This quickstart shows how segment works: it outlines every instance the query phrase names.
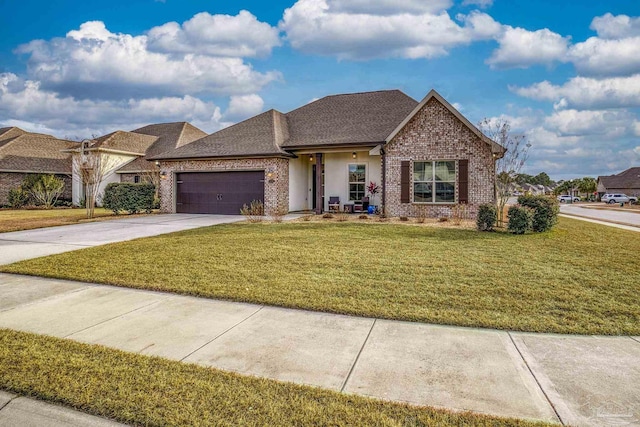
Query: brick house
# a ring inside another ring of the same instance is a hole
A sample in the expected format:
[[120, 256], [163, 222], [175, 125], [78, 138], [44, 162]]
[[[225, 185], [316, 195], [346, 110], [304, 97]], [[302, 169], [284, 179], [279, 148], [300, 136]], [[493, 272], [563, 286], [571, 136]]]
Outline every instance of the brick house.
[[632, 167], [616, 175], [604, 176], [599, 176], [597, 179], [597, 190], [599, 194], [600, 198], [606, 193], [623, 193], [629, 196], [640, 196], [640, 167]]
[[[175, 122], [149, 125], [132, 131], [116, 131], [85, 142], [84, 152], [100, 157], [104, 169], [104, 177], [100, 185], [98, 199], [98, 205], [105, 188], [109, 183], [118, 182], [128, 182], [135, 183], [152, 180], [151, 177], [158, 172], [158, 166], [147, 158], [184, 145], [207, 135], [203, 131], [186, 122]], [[78, 170], [73, 170], [73, 203], [77, 205], [84, 199], [84, 190]], [[81, 149], [77, 147], [67, 151], [74, 156], [80, 156]]]
[[71, 200], [72, 194], [72, 163], [70, 154], [62, 151], [78, 147], [78, 142], [59, 139], [49, 135], [28, 132], [16, 127], [0, 128], [0, 206], [8, 204], [8, 195], [10, 190], [18, 188], [23, 182], [25, 177], [30, 174], [52, 174], [63, 180], [65, 185], [61, 199]]
[[381, 185], [382, 193], [369, 202], [383, 207], [392, 216], [446, 216], [455, 205], [465, 203], [474, 215], [479, 204], [494, 202], [495, 160], [503, 155], [504, 149], [482, 133], [433, 89], [420, 103], [397, 90], [327, 96], [285, 114], [271, 110], [180, 147], [148, 158], [159, 162], [161, 173], [161, 206], [163, 212], [238, 214], [242, 205], [256, 199], [264, 202], [266, 213], [313, 210], [318, 213], [328, 210], [329, 201], [337, 201], [341, 209], [350, 208], [367, 196], [367, 185], [371, 182]]

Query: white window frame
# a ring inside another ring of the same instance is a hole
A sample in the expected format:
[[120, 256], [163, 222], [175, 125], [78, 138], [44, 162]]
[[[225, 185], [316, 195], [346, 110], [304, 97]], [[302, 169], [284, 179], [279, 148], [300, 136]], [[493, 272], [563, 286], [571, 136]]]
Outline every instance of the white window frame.
[[[349, 202], [362, 200], [360, 199], [351, 199], [351, 184], [363, 184], [363, 196], [361, 197], [366, 197], [367, 186], [368, 170], [368, 163], [364, 162], [352, 162], [347, 165], [347, 197]], [[364, 182], [360, 182], [350, 181], [350, 170], [351, 166], [360, 166], [364, 166], [365, 170], [365, 178]]]
[[[413, 204], [428, 205], [449, 205], [457, 203], [458, 177], [458, 161], [453, 159], [436, 159], [434, 160], [413, 160], [411, 164], [411, 195]], [[437, 162], [453, 162], [455, 170], [455, 177], [454, 181], [436, 181], [436, 168], [435, 166]], [[452, 201], [439, 202], [435, 201], [436, 195], [436, 183], [453, 183], [454, 187], [454, 200]], [[432, 183], [432, 201], [430, 202], [415, 201], [415, 183]], [[431, 163], [432, 167], [432, 179], [429, 181], [415, 181], [415, 163]]]

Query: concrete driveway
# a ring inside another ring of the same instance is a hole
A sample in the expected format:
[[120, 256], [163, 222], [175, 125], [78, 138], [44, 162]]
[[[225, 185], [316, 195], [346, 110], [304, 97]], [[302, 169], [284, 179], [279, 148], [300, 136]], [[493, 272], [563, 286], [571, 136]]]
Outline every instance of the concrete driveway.
[[159, 214], [144, 217], [115, 219], [102, 221], [5, 233], [0, 233], [0, 265], [43, 256], [76, 250], [84, 248], [185, 230], [220, 224], [244, 221], [245, 217], [238, 215], [225, 216], [221, 215], [167, 214]]

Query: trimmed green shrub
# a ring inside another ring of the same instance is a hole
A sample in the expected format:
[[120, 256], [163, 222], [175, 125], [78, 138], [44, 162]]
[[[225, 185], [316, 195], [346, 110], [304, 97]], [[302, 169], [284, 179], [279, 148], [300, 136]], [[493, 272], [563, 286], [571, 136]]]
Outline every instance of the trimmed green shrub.
[[154, 204], [155, 189], [154, 185], [145, 183], [141, 184], [127, 183], [109, 183], [105, 189], [102, 202], [104, 207], [113, 211], [116, 215], [123, 211], [133, 214], [138, 213], [142, 211], [150, 213], [153, 208]]
[[492, 231], [496, 223], [497, 219], [497, 213], [495, 205], [491, 204], [483, 204], [479, 206], [476, 224], [477, 224], [477, 229], [481, 231]]
[[537, 196], [529, 195], [523, 195], [518, 198], [518, 203], [522, 206], [528, 207], [534, 210], [532, 226], [532, 230], [535, 232], [544, 232], [549, 230], [558, 222], [559, 203], [556, 199], [541, 195]]
[[16, 209], [24, 207], [28, 203], [29, 199], [29, 194], [23, 190], [22, 186], [17, 187], [19, 188], [9, 190], [8, 197], [8, 203], [11, 207]]
[[517, 205], [515, 205], [508, 208], [508, 230], [515, 234], [523, 234], [528, 231], [532, 229], [532, 225], [534, 213], [534, 210], [528, 207]]

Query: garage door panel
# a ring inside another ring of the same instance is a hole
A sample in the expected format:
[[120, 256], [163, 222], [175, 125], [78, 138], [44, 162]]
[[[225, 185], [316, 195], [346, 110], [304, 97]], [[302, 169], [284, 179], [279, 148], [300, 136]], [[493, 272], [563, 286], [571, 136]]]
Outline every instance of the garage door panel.
[[264, 201], [264, 171], [242, 171], [240, 172], [204, 172], [180, 173], [176, 175], [177, 186], [176, 203], [176, 212], [181, 213], [202, 213], [235, 215], [240, 214], [240, 210], [244, 204], [249, 204], [254, 200]]

